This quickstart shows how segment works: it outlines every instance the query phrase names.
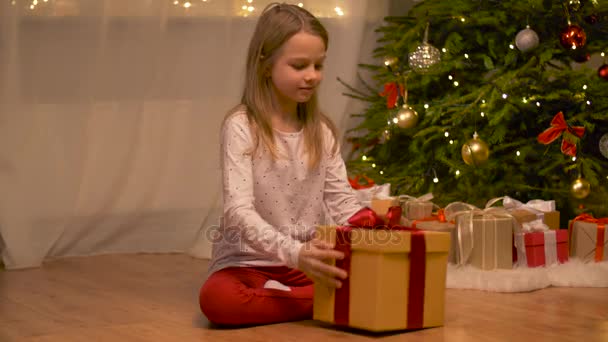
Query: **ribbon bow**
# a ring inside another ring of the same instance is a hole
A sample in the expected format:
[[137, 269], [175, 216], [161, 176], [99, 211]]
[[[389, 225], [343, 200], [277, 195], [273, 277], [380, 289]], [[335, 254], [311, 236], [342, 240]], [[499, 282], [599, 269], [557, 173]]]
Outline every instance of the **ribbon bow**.
[[[566, 122], [563, 114], [560, 110], [554, 117], [551, 122], [551, 126], [540, 134], [538, 136], [538, 141], [541, 143], [546, 145], [551, 143], [557, 139], [565, 131], [577, 137], [581, 138], [585, 132], [585, 127], [579, 126], [569, 126]], [[577, 152], [576, 144], [567, 139], [563, 138], [561, 148], [562, 153], [570, 156], [575, 157]]]
[[[360, 189], [370, 188], [375, 185], [375, 182], [370, 178], [364, 175], [357, 175], [353, 178], [348, 178], [348, 181], [353, 189], [359, 190]], [[359, 182], [362, 177], [367, 183], [366, 185], [362, 184]]]
[[388, 228], [390, 229], [397, 228], [400, 222], [402, 208], [399, 206], [394, 206], [389, 208], [386, 216], [388, 224], [383, 221], [373, 210], [367, 207], [360, 210], [348, 219], [348, 223], [353, 226], [364, 228], [375, 229], [379, 229]]
[[404, 92], [404, 90], [403, 86], [399, 85], [395, 82], [389, 82], [391, 83], [386, 83], [384, 86], [384, 91], [380, 93], [380, 96], [385, 97], [387, 97], [387, 108], [390, 109], [394, 108], [396, 105], [399, 94], [403, 96]]

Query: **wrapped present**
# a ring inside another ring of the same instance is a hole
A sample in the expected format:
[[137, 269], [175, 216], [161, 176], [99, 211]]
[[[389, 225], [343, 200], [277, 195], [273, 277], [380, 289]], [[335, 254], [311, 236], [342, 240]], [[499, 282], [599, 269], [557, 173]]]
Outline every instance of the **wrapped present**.
[[460, 266], [467, 263], [484, 270], [501, 269], [511, 269], [513, 264], [513, 233], [516, 222], [512, 215], [503, 208], [490, 207], [482, 210], [472, 205], [461, 202], [454, 202], [445, 207], [445, 215], [450, 220], [455, 219], [458, 239], [457, 262]]
[[[381, 185], [377, 185], [373, 180], [366, 176], [362, 175], [358, 175], [353, 178], [349, 178], [349, 182], [352, 188], [355, 189], [355, 194], [358, 200], [362, 206], [367, 207], [371, 207], [371, 203], [373, 198], [388, 198], [390, 195], [390, 190], [391, 186], [389, 182]], [[365, 180], [366, 184], [361, 184], [361, 178]]]
[[539, 219], [533, 221], [524, 223], [522, 231], [515, 234], [514, 239], [517, 252], [517, 262], [519, 266], [526, 267], [535, 267], [560, 263], [565, 263], [568, 259], [568, 232], [565, 230], [550, 230], [548, 226]]
[[525, 204], [508, 196], [491, 199], [486, 205], [486, 208], [490, 207], [495, 203], [502, 200], [504, 209], [508, 210], [518, 222], [520, 229], [522, 224], [533, 221], [540, 218], [550, 229], [560, 229], [560, 212], [555, 209], [555, 201], [552, 200], [548, 201], [537, 199], [529, 201]]
[[370, 229], [370, 226], [357, 224], [356, 227], [344, 226], [317, 226], [318, 237], [335, 245], [336, 249], [344, 252], [346, 258], [335, 261], [336, 266], [346, 270], [349, 276], [338, 290], [319, 283], [314, 284], [313, 318], [325, 322], [377, 332], [438, 326], [443, 325], [444, 315], [446, 272], [450, 235], [446, 233], [423, 231], [394, 225], [388, 229]]
[[431, 216], [433, 209], [435, 205], [429, 201], [434, 198], [432, 193], [429, 193], [419, 197], [415, 197], [407, 195], [401, 195], [398, 197], [400, 201], [405, 217], [410, 220], [416, 220]]
[[570, 244], [571, 248], [570, 253], [571, 256], [580, 258], [584, 261], [592, 261], [599, 262], [604, 260], [608, 260], [608, 236], [605, 232], [608, 221], [608, 217], [600, 218], [595, 218], [588, 214], [582, 214], [569, 222], [569, 228]]
[[377, 196], [371, 199], [371, 209], [380, 216], [383, 220], [386, 220], [386, 215], [383, 213], [388, 213], [390, 208], [396, 206], [400, 205], [399, 199], [397, 197], [385, 196]]
[[414, 220], [410, 221], [404, 218], [405, 225], [414, 228], [430, 231], [445, 232], [450, 234], [450, 248], [448, 254], [448, 262], [455, 264], [457, 263], [458, 241], [457, 231], [455, 222], [447, 222], [445, 215], [442, 209], [440, 209], [437, 214], [430, 217], [419, 220]]

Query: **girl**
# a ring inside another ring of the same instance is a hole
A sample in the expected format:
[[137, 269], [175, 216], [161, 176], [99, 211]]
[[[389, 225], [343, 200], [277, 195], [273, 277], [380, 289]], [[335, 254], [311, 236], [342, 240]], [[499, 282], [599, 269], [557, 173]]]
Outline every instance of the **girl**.
[[315, 226], [326, 222], [325, 211], [337, 224], [343, 224], [361, 208], [347, 180], [344, 163], [340, 155], [334, 124], [317, 109], [316, 90], [322, 79], [322, 68], [326, 55], [328, 36], [324, 27], [313, 15], [298, 6], [272, 3], [264, 10], [257, 24], [248, 51], [245, 87], [241, 105], [232, 110], [224, 120], [221, 131], [224, 214], [219, 236], [214, 242], [208, 278], [200, 290], [200, 309], [212, 323], [223, 325], [255, 325], [312, 318], [313, 279], [338, 288], [347, 275], [345, 271], [322, 261], [344, 257], [330, 245], [313, 239]]

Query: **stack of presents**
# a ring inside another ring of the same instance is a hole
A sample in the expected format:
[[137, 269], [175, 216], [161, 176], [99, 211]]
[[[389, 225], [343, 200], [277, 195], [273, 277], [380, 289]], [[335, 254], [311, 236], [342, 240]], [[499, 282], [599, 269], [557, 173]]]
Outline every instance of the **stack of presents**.
[[384, 195], [370, 199], [368, 212], [361, 212], [350, 220], [348, 226], [317, 226], [318, 238], [335, 244], [335, 248], [345, 253], [345, 259], [335, 261], [336, 266], [346, 270], [349, 276], [340, 289], [329, 288], [322, 284], [315, 284], [314, 319], [333, 324], [372, 331], [386, 331], [443, 326], [447, 264], [470, 265], [483, 270], [510, 269], [517, 267], [540, 267], [566, 262], [570, 256], [589, 262], [608, 260], [608, 235], [604, 232], [608, 218], [598, 219], [585, 214], [571, 220], [568, 229], [560, 229], [560, 212], [556, 210], [554, 201], [533, 200], [525, 204], [506, 196], [488, 201], [484, 210], [463, 202], [452, 203], [441, 209], [431, 202], [432, 194], [417, 198], [406, 196], [391, 197]]

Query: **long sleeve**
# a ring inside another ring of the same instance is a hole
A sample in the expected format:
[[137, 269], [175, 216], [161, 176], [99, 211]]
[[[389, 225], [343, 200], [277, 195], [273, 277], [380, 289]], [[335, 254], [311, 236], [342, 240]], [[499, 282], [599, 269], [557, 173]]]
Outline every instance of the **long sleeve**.
[[[329, 214], [336, 223], [341, 225], [346, 224], [348, 219], [358, 211], [363, 209], [347, 179], [347, 174], [344, 161], [338, 149], [335, 153], [326, 152], [328, 156], [326, 168], [326, 174], [324, 188], [324, 200]], [[329, 150], [334, 142], [333, 136], [329, 133], [326, 134], [327, 148]]]
[[251, 154], [254, 142], [247, 119], [244, 115], [236, 115], [226, 119], [221, 132], [223, 189], [224, 201], [224, 237], [229, 238], [233, 232], [246, 244], [240, 244], [241, 252], [246, 253], [248, 248], [267, 256], [271, 260], [279, 260], [290, 267], [296, 267], [298, 263], [298, 255], [302, 243], [268, 223], [259, 213], [255, 206], [253, 162]]

